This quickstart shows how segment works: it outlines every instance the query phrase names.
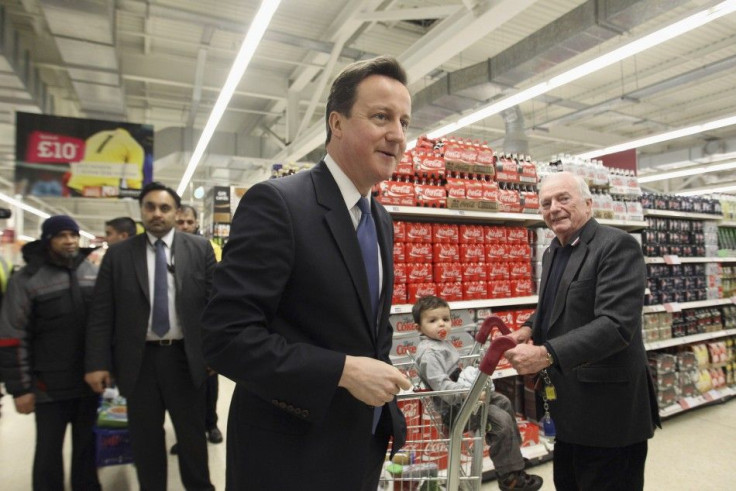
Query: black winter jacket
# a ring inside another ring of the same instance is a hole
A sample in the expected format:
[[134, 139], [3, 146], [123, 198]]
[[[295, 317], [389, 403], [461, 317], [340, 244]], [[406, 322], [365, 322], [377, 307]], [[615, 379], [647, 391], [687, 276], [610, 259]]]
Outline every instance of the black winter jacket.
[[81, 249], [71, 266], [62, 266], [52, 262], [47, 250], [39, 240], [25, 245], [22, 251], [27, 264], [10, 279], [0, 315], [0, 370], [7, 389], [14, 397], [32, 392], [36, 394], [36, 403], [74, 398], [90, 394], [90, 389], [84, 381], [84, 353], [86, 316], [88, 312], [98, 268], [86, 259], [92, 249]]

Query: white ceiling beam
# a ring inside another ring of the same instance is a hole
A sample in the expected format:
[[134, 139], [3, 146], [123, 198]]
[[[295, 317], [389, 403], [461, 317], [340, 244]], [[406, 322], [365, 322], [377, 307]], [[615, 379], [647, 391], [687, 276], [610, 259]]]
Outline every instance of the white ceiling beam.
[[465, 10], [464, 7], [460, 7], [456, 5], [448, 6], [422, 7], [417, 8], [388, 10], [358, 13], [355, 17], [355, 19], [362, 22], [388, 22], [445, 18], [455, 13], [459, 10]]

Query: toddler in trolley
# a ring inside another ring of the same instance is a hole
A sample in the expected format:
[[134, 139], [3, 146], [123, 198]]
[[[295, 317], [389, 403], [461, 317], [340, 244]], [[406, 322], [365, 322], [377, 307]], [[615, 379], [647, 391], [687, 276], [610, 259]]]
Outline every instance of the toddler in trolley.
[[[478, 372], [475, 367], [468, 367], [464, 370], [459, 366], [460, 356], [454, 345], [446, 339], [450, 332], [451, 318], [449, 305], [444, 299], [434, 296], [426, 296], [417, 300], [412, 309], [413, 318], [421, 334], [415, 357], [415, 362], [421, 379], [432, 391], [468, 389], [474, 382]], [[524, 470], [524, 461], [520, 450], [521, 438], [510, 401], [506, 396], [495, 392], [491, 386], [490, 394], [486, 393], [485, 398], [488, 404], [487, 421], [479, 421], [480, 410], [469, 422], [469, 430], [485, 427], [485, 438], [490, 448], [489, 453], [498, 477], [499, 488], [504, 491], [511, 490], [536, 491], [542, 486], [543, 480], [540, 476], [527, 474]], [[434, 398], [435, 405], [445, 425], [450, 426], [452, 414], [456, 413], [462, 402], [464, 394], [457, 394]]]

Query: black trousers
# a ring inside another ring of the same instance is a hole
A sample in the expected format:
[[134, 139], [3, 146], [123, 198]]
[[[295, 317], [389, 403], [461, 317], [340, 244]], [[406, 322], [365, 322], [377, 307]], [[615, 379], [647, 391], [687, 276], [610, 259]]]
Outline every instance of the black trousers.
[[213, 490], [209, 475], [206, 437], [203, 418], [204, 408], [205, 386], [195, 387], [191, 379], [183, 341], [167, 346], [146, 343], [140, 374], [134, 390], [127, 398], [128, 410], [128, 424], [134, 461], [141, 491], [167, 491], [167, 457], [164, 427], [165, 412], [168, 411], [175, 431], [179, 449], [178, 456], [181, 479], [186, 490]]
[[205, 383], [206, 387], [206, 402], [205, 425], [206, 430], [208, 431], [214, 428], [218, 422], [218, 418], [216, 410], [217, 408], [217, 402], [219, 391], [219, 385], [218, 376], [216, 373], [208, 376]]
[[554, 483], [557, 491], [642, 491], [644, 486], [644, 470], [648, 447], [648, 440], [628, 446], [612, 448], [595, 447], [565, 443], [557, 440], [554, 447], [553, 466]]
[[100, 484], [98, 480], [95, 458], [95, 438], [93, 430], [97, 415], [98, 395], [90, 394], [88, 396], [60, 401], [37, 403], [35, 409], [36, 435], [36, 444], [33, 468], [33, 491], [64, 491], [63, 444], [67, 425], [71, 423], [72, 445], [71, 474], [71, 486], [74, 491], [100, 490]]

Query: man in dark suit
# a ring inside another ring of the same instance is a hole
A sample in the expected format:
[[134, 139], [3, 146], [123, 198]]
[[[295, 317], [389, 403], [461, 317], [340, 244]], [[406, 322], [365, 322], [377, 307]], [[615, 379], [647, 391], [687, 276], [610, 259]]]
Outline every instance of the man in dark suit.
[[242, 198], [231, 227], [231, 234], [215, 274], [213, 296], [203, 316], [205, 353], [210, 367], [237, 382], [231, 403], [227, 439], [227, 488], [232, 490], [331, 489], [376, 489], [390, 435], [394, 438], [394, 450], [404, 444], [406, 426], [394, 395], [411, 384], [388, 360], [393, 333], [388, 321], [393, 286], [392, 221], [385, 209], [371, 198], [371, 186], [390, 177], [404, 151], [411, 104], [404, 71], [393, 58], [381, 57], [347, 66], [333, 82], [327, 104], [327, 155], [314, 169], [255, 185]]
[[169, 412], [179, 442], [179, 463], [182, 482], [187, 490], [214, 490], [209, 478], [204, 420], [204, 382], [207, 374], [202, 349], [199, 319], [209, 296], [215, 260], [212, 248], [206, 239], [174, 230], [175, 213], [181, 200], [174, 190], [154, 181], [142, 189], [139, 198], [142, 221], [146, 232], [111, 246], [102, 261], [87, 329], [86, 382], [97, 392], [102, 392], [113, 374], [122, 395], [128, 399], [128, 422], [135, 465], [141, 488], [147, 490], [166, 490], [167, 459], [163, 426], [165, 411]]
[[557, 435], [554, 452], [554, 480], [557, 490], [643, 490], [647, 443], [659, 421], [657, 403], [642, 337], [641, 320], [646, 278], [645, 265], [640, 245], [627, 232], [601, 225], [592, 217], [592, 195], [583, 179], [567, 171], [545, 177], [540, 188], [540, 209], [545, 222], [557, 236], [544, 254], [538, 308], [526, 325], [514, 334], [520, 343], [533, 339], [534, 344], [520, 344], [506, 353], [506, 357], [521, 375], [542, 372], [548, 395], [554, 392], [549, 404]]

